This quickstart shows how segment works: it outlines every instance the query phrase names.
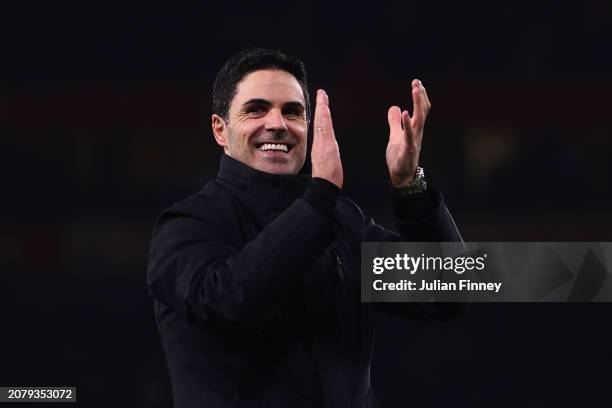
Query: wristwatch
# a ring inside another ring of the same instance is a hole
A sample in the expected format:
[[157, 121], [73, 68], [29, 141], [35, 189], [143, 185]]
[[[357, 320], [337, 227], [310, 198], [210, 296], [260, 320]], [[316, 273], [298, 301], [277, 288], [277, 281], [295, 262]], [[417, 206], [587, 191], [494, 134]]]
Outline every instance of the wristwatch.
[[414, 180], [407, 186], [400, 187], [395, 189], [399, 194], [403, 195], [407, 195], [425, 192], [427, 189], [427, 183], [426, 183], [424, 171], [422, 167], [417, 167], [415, 173]]

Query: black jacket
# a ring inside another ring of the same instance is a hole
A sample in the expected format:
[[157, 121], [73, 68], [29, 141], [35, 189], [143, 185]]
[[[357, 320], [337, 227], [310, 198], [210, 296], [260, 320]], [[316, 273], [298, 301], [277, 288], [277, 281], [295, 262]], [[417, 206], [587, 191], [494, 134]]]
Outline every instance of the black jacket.
[[[410, 197], [394, 196], [394, 207], [401, 237], [376, 224], [353, 202], [339, 195], [339, 189], [326, 180], [306, 177], [273, 175], [255, 170], [227, 156], [223, 155], [217, 179], [208, 183], [200, 192], [175, 204], [162, 213], [156, 224], [150, 249], [147, 280], [170, 373], [176, 408], [207, 407], [378, 407], [369, 381], [374, 339], [372, 304], [360, 303], [360, 242], [367, 241], [458, 241], [460, 237], [439, 193], [429, 187], [429, 193]], [[390, 312], [422, 319], [445, 319], [459, 310], [456, 304], [383, 303], [376, 305]]]

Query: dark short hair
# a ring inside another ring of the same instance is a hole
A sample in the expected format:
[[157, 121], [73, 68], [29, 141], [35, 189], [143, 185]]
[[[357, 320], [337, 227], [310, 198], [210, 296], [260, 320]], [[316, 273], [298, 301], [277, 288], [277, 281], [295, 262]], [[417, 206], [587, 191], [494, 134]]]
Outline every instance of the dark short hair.
[[302, 88], [305, 100], [306, 118], [309, 119], [310, 115], [310, 103], [307, 82], [306, 70], [302, 61], [276, 50], [256, 48], [250, 48], [241, 51], [231, 57], [218, 72], [213, 87], [213, 95], [212, 112], [226, 119], [227, 121], [231, 102], [235, 96], [238, 84], [249, 74], [255, 71], [265, 69], [276, 69], [288, 72], [294, 76]]

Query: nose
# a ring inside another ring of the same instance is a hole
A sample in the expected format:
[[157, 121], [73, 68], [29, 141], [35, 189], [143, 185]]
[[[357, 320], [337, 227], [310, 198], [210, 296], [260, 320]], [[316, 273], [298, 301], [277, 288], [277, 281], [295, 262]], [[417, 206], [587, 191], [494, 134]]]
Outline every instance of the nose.
[[275, 131], [287, 131], [287, 126], [284, 117], [279, 109], [270, 109], [266, 116], [266, 120], [265, 124], [266, 130]]

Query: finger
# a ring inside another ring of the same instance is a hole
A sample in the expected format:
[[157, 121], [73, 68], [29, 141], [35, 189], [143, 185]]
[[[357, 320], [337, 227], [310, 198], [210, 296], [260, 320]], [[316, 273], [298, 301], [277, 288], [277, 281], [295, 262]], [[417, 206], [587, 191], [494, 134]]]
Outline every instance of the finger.
[[426, 113], [428, 113], [431, 107], [431, 103], [429, 99], [427, 91], [423, 84], [422, 86], [421, 84], [423, 91], [423, 93], [426, 104]]
[[316, 137], [320, 136], [329, 137], [333, 137], [333, 125], [331, 117], [331, 113], [329, 107], [329, 98], [323, 89], [319, 89], [317, 93], [314, 122], [313, 124], [314, 128], [314, 136]]
[[398, 139], [402, 138], [403, 134], [402, 123], [402, 114], [400, 108], [396, 106], [391, 106], [388, 111], [388, 121], [390, 132], [390, 141], [399, 141]]
[[315, 137], [319, 136], [320, 129], [322, 129], [323, 119], [323, 111], [326, 104], [325, 95], [323, 90], [319, 89], [316, 93], [316, 98], [314, 118], [313, 124], [314, 130], [314, 135]]
[[316, 115], [318, 109], [319, 110], [324, 104], [325, 106], [325, 94], [324, 90], [320, 89], [319, 88], [316, 92], [315, 112]]
[[423, 93], [424, 89], [422, 88], [421, 83], [418, 79], [412, 80], [412, 84], [413, 112], [413, 124], [416, 127], [421, 127], [424, 121], [426, 113], [425, 108], [425, 101], [423, 97]]
[[409, 114], [407, 110], [402, 112], [402, 122], [404, 125], [404, 131], [406, 136], [407, 144], [415, 149], [419, 145], [420, 141], [416, 138], [418, 138], [419, 132], [415, 132], [412, 128], [412, 119]]
[[411, 123], [412, 119], [409, 114], [407, 110], [404, 110], [401, 114], [401, 120], [404, 132], [409, 135], [412, 135], [413, 131], [412, 130]]

